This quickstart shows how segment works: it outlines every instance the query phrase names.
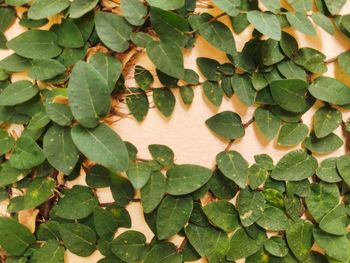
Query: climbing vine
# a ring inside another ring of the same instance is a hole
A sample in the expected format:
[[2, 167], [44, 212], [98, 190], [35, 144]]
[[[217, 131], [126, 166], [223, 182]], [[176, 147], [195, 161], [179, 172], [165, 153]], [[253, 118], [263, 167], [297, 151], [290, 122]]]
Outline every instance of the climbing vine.
[[[3, 262], [64, 262], [65, 250], [82, 257], [88, 257], [97, 250], [102, 256], [98, 262], [182, 263], [206, 258], [208, 262], [232, 262], [244, 258], [247, 263], [260, 262], [350, 262], [349, 234], [350, 138], [350, 124], [343, 113], [350, 108], [350, 88], [342, 81], [324, 75], [330, 64], [337, 64], [343, 72], [350, 75], [350, 51], [328, 60], [320, 51], [309, 47], [299, 47], [297, 40], [285, 30], [290, 27], [304, 35], [317, 36], [315, 26], [329, 34], [337, 32], [350, 39], [350, 15], [339, 15], [347, 0], [211, 0], [73, 0], [0, 0], [0, 49], [12, 50], [11, 54], [0, 61], [0, 201], [7, 207], [0, 219], [0, 255]], [[238, 113], [222, 110], [204, 122], [214, 135], [227, 141], [227, 147], [217, 154], [215, 167], [175, 163], [174, 153], [168, 146], [155, 144], [148, 147], [152, 160], [138, 158], [136, 146], [123, 140], [110, 126], [122, 119], [131, 117], [142, 123], [151, 108], [170, 119], [177, 101], [173, 91], [177, 89], [184, 105], [190, 108], [195, 94], [194, 89], [201, 89], [210, 104], [219, 109], [224, 97], [236, 96], [245, 106], [256, 108], [249, 122], [243, 123]], [[233, 150], [233, 142], [245, 136], [245, 129], [253, 124], [267, 140], [275, 140], [281, 146], [300, 145], [300, 149], [287, 152], [276, 164], [267, 153], [255, 155], [255, 163], [249, 164], [239, 152]], [[205, 56], [196, 58], [197, 70], [186, 68], [183, 53], [194, 48], [199, 37], [227, 56], [226, 64]], [[131, 219], [126, 206], [133, 202], [141, 203], [147, 224], [155, 236], [149, 243], [143, 233], [131, 229]], [[235, 41], [246, 28], [254, 28], [241, 51], [236, 48]], [[97, 191], [101, 188], [109, 188], [115, 202], [100, 203]], [[26, 31], [11, 39], [7, 39], [8, 29], [17, 22]], [[333, 153], [342, 147], [346, 149], [346, 155], [317, 160], [316, 155]], [[312, 126], [303, 123], [302, 116], [316, 106]], [[146, 68], [138, 64], [140, 55], [146, 55], [156, 68]], [[84, 174], [86, 184], [68, 187], [69, 182]], [[183, 237], [178, 247], [171, 240], [176, 235]], [[211, 15], [214, 8], [222, 11], [216, 16]], [[123, 104], [127, 105], [128, 113], [120, 109]], [[25, 78], [15, 81], [18, 72]], [[117, 235], [119, 228], [128, 229]], [[221, 22], [229, 17], [230, 24]]]

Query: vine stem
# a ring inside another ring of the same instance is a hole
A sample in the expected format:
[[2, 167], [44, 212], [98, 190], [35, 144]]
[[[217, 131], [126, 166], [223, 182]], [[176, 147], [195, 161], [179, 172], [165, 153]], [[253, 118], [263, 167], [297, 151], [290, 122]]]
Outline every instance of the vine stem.
[[186, 236], [185, 236], [177, 250], [178, 252], [182, 252], [188, 240]]
[[[244, 124], [243, 125], [244, 129], [248, 128], [254, 121], [254, 117], [252, 117], [249, 121]], [[227, 152], [229, 151], [235, 141], [234, 139], [232, 140], [230, 140], [230, 141], [226, 147], [225, 150]]]
[[336, 62], [338, 57], [334, 57], [332, 58], [331, 58], [327, 60], [325, 60], [325, 62], [328, 66], [328, 64], [332, 64], [332, 63]]

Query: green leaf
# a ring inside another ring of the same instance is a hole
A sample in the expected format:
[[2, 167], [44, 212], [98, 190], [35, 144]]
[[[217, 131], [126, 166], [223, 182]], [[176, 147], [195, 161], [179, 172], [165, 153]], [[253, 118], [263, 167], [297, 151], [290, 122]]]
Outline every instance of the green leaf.
[[305, 98], [308, 87], [308, 83], [302, 80], [298, 79], [285, 79], [283, 80], [275, 80], [271, 82], [270, 88], [273, 98], [278, 105], [282, 108], [288, 111], [295, 112], [303, 112], [306, 108], [306, 100]]
[[290, 79], [300, 79], [305, 81], [306, 79], [306, 74], [305, 70], [298, 66], [292, 61], [283, 61], [277, 65], [278, 70], [285, 78]]
[[180, 47], [174, 43], [167, 41], [152, 41], [147, 44], [146, 48], [147, 54], [151, 60], [159, 70], [168, 75], [175, 78], [180, 79], [184, 78], [184, 65], [182, 53]]
[[59, 39], [55, 42], [60, 46], [61, 46], [65, 48], [79, 48], [83, 47], [85, 43], [84, 42], [83, 36], [81, 32], [78, 27], [73, 21], [65, 19], [66, 20], [62, 20], [62, 23], [58, 25], [54, 25], [51, 29], [51, 31], [55, 33]]
[[47, 18], [47, 17], [55, 15], [59, 13], [71, 5], [69, 0], [53, 0], [55, 1], [47, 0], [35, 0], [29, 9], [28, 13], [28, 17], [31, 19], [39, 20], [40, 19]]
[[344, 235], [347, 233], [347, 229], [348, 223], [347, 214], [344, 206], [342, 205], [337, 205], [324, 216], [320, 222], [319, 227], [324, 231], [330, 234], [337, 235]]
[[303, 150], [295, 150], [288, 153], [282, 157], [271, 174], [271, 177], [276, 180], [291, 181], [299, 181], [307, 178], [313, 175], [318, 166], [317, 161], [313, 156], [309, 155]]
[[221, 199], [228, 200], [232, 199], [236, 194], [238, 190], [238, 186], [232, 181], [225, 177], [219, 170], [215, 170], [212, 177], [211, 178], [208, 183], [210, 191], [217, 197]]
[[0, 49], [7, 49], [6, 42], [7, 44], [7, 39], [3, 32], [1, 30], [0, 32]]
[[145, 91], [147, 91], [154, 81], [153, 74], [152, 76], [151, 72], [139, 65], [136, 65], [135, 70], [134, 76], [135, 80], [140, 88]]
[[67, 223], [59, 225], [59, 232], [62, 239], [66, 248], [75, 254], [82, 257], [86, 257], [91, 255], [95, 250], [96, 235], [94, 231], [89, 227], [85, 225], [77, 223]]
[[153, 27], [160, 39], [166, 41], [174, 43], [181, 47], [185, 46], [187, 44], [189, 37], [186, 33], [190, 30], [188, 22], [185, 18], [173, 12], [167, 11], [154, 7], [152, 7], [150, 11], [150, 20]]
[[145, 48], [146, 47], [148, 43], [153, 41], [153, 39], [149, 34], [142, 32], [133, 32], [131, 36], [131, 41], [138, 46], [141, 47]]
[[295, 257], [301, 261], [307, 259], [311, 251], [314, 242], [313, 237], [313, 225], [307, 221], [299, 221], [289, 226], [287, 230], [286, 231], [286, 238], [290, 249], [293, 253]]
[[323, 154], [327, 154], [335, 151], [341, 147], [344, 143], [342, 139], [337, 135], [333, 133], [330, 134], [322, 138], [318, 138], [312, 133], [310, 136], [305, 139], [304, 144], [305, 148], [309, 150], [314, 153]]
[[158, 206], [162, 199], [165, 193], [166, 187], [166, 178], [161, 172], [157, 171], [152, 173], [149, 180], [145, 186], [141, 189], [141, 202], [145, 213], [149, 213], [151, 212]]
[[336, 166], [339, 173], [341, 177], [347, 185], [350, 185], [350, 157], [349, 155], [346, 155], [339, 157], [336, 163]]
[[63, 74], [66, 70], [65, 66], [62, 65], [62, 64], [55, 60], [51, 59], [37, 59], [31, 61], [31, 66], [29, 69], [28, 74], [31, 79], [40, 80], [45, 80], [53, 78], [57, 76], [58, 75]]
[[285, 240], [283, 238], [279, 237], [270, 237], [264, 244], [264, 246], [265, 250], [274, 256], [279, 257], [284, 257], [288, 254], [289, 250]]
[[265, 201], [264, 197], [262, 193], [257, 191], [253, 191], [248, 188], [242, 190], [241, 191], [238, 196], [237, 201], [237, 208], [241, 222], [244, 227], [247, 227], [251, 225], [257, 221], [263, 214], [265, 207]]
[[179, 263], [183, 262], [182, 260], [182, 256], [181, 254], [177, 252], [177, 248], [176, 247], [173, 243], [167, 242], [163, 242], [156, 244], [148, 253], [144, 261], [142, 262], [147, 263]]
[[350, 89], [345, 84], [338, 80], [330, 77], [321, 76], [316, 79], [309, 87], [309, 91], [313, 97], [320, 100], [334, 104], [341, 105], [345, 105], [350, 103]]
[[281, 26], [279, 21], [276, 15], [270, 13], [266, 13], [254, 10], [248, 12], [247, 17], [248, 21], [260, 32], [268, 37], [278, 41], [282, 40], [281, 39]]
[[14, 8], [10, 7], [1, 7], [0, 10], [0, 31], [5, 31], [15, 22], [16, 18], [16, 11]]
[[329, 158], [322, 161], [319, 168], [316, 170], [316, 174], [318, 178], [325, 182], [332, 183], [340, 182], [342, 179], [339, 174], [337, 168], [337, 162], [338, 158], [334, 157], [333, 158]]
[[127, 24], [123, 17], [117, 15], [113, 13], [103, 12], [96, 12], [95, 19], [95, 25], [96, 31], [98, 35], [101, 40], [107, 47], [116, 52], [122, 52], [126, 51], [129, 47], [129, 41], [132, 33], [131, 26]]
[[309, 11], [311, 11], [312, 7], [312, 1], [308, 0], [287, 0], [287, 3], [291, 5], [296, 11], [301, 13], [305, 13]]
[[7, 131], [3, 130], [0, 129], [0, 155], [4, 155], [5, 154], [9, 151], [11, 150], [15, 143], [14, 139], [9, 134]]
[[149, 103], [147, 95], [141, 90], [139, 89], [135, 89], [136, 93], [135, 95], [127, 96], [126, 99], [127, 106], [131, 113], [135, 118], [138, 122], [142, 122], [147, 115], [148, 113], [149, 107]]
[[111, 99], [109, 95], [109, 90], [107, 82], [99, 72], [92, 66], [84, 62], [80, 61], [75, 65], [71, 74], [68, 86], [68, 98], [71, 108], [73, 116], [84, 126], [89, 128], [93, 128], [99, 123], [100, 117], [106, 116], [109, 112], [111, 105]]
[[21, 180], [26, 176], [27, 176], [30, 171], [29, 169], [24, 169], [26, 170], [21, 169], [17, 169], [11, 166], [10, 161], [6, 161], [0, 165], [0, 186], [6, 186], [13, 183], [17, 182]]
[[222, 89], [217, 82], [215, 82], [205, 81], [203, 84], [203, 89], [204, 93], [207, 98], [215, 107], [219, 107], [221, 105], [224, 94], [224, 93]]
[[46, 113], [48, 118], [54, 122], [61, 126], [68, 126], [72, 123], [73, 116], [71, 112], [70, 107], [64, 104], [48, 102], [45, 105]]
[[119, 205], [127, 205], [135, 195], [134, 189], [132, 185], [129, 180], [124, 177], [120, 176], [114, 173], [111, 179], [112, 179], [111, 191], [112, 193], [113, 199], [117, 201]]
[[273, 206], [269, 207], [267, 207], [264, 211], [262, 215], [256, 222], [258, 225], [265, 229], [269, 231], [282, 231], [287, 229], [289, 224], [289, 220], [284, 212], [280, 209]]
[[110, 243], [110, 249], [117, 257], [126, 262], [141, 262], [145, 255], [146, 251], [146, 245], [145, 247], [146, 237], [142, 233], [135, 231], [130, 230], [125, 232], [120, 235]]
[[121, 3], [121, 8], [124, 16], [127, 21], [131, 24], [135, 26], [139, 26], [143, 24], [145, 20], [145, 16], [147, 15], [147, 9], [141, 1], [137, 0], [122, 0]]
[[24, 254], [28, 247], [36, 241], [34, 237], [31, 233], [27, 228], [16, 221], [14, 219], [2, 216], [0, 219], [0, 233], [1, 231], [0, 240], [0, 244], [2, 248], [8, 255], [13, 256], [20, 256]]
[[86, 176], [85, 180], [87, 185], [94, 188], [102, 188], [111, 186], [112, 182], [111, 178], [114, 174], [106, 168], [102, 166], [98, 165], [94, 165], [86, 172]]
[[231, 78], [231, 82], [233, 89], [237, 95], [240, 101], [241, 101], [247, 106], [252, 106], [255, 100], [256, 95], [256, 91], [253, 87], [251, 78], [247, 75], [240, 75], [236, 74]]
[[300, 123], [286, 123], [282, 125], [278, 138], [278, 144], [284, 146], [290, 146], [298, 144], [303, 141], [306, 137], [308, 133], [308, 129], [307, 125]]
[[349, 242], [346, 236], [337, 236], [328, 234], [317, 228], [315, 228], [313, 232], [314, 237], [316, 242], [320, 247], [322, 249], [323, 249], [328, 256], [342, 262], [347, 262], [349, 259], [350, 254], [349, 247]]
[[235, 231], [231, 238], [230, 244], [230, 248], [227, 254], [227, 259], [230, 260], [235, 260], [248, 257], [248, 256], [252, 255], [258, 251], [262, 248], [266, 237], [265, 236], [265, 232], [260, 230], [256, 230], [258, 231], [256, 237], [257, 238], [252, 238], [245, 230], [244, 228], [240, 228], [236, 231]]
[[104, 124], [99, 124], [96, 128], [92, 129], [86, 129], [80, 126], [73, 126], [71, 133], [73, 141], [77, 147], [87, 158], [115, 171], [125, 171], [127, 168], [129, 159], [127, 150], [125, 145], [117, 133], [116, 133], [110, 128]]
[[254, 190], [255, 189], [257, 188], [265, 182], [269, 174], [268, 170], [267, 170], [259, 164], [253, 164], [250, 168], [249, 166], [248, 175], [250, 184], [250, 188]]
[[148, 148], [149, 151], [152, 156], [152, 158], [165, 167], [169, 167], [173, 164], [174, 160], [174, 152], [168, 147], [164, 145], [156, 144], [151, 144], [153, 145], [149, 145]]
[[189, 224], [185, 229], [186, 236], [191, 244], [200, 256], [204, 257], [206, 256], [210, 262], [220, 262], [226, 255], [229, 248], [229, 240], [227, 235], [225, 232], [217, 230], [216, 228], [210, 226], [206, 227], [199, 227], [192, 224]]
[[70, 18], [79, 18], [81, 17], [90, 11], [94, 9], [97, 4], [99, 0], [74, 0], [70, 5], [69, 14]]
[[262, 45], [262, 60], [263, 64], [267, 66], [271, 66], [283, 60], [285, 57], [284, 53], [282, 51], [279, 46], [279, 42], [275, 40], [271, 39], [267, 39], [269, 40], [264, 41]]
[[326, 16], [324, 14], [320, 13], [312, 13], [311, 17], [314, 22], [315, 23], [320, 27], [330, 34], [333, 35], [334, 33], [334, 29], [332, 21]]
[[340, 0], [336, 1], [328, 0], [324, 0], [325, 4], [326, 4], [327, 8], [332, 15], [337, 15], [345, 4], [346, 4], [346, 0]]
[[231, 232], [235, 230], [235, 229], [239, 227], [239, 223], [238, 214], [233, 204], [227, 201], [215, 201], [217, 202], [212, 202], [203, 207], [203, 211], [213, 225], [227, 232]]
[[206, 22], [201, 24], [198, 30], [199, 30], [199, 34], [207, 41], [212, 45], [218, 49], [228, 54], [234, 55], [237, 52], [236, 49], [235, 41], [231, 31], [230, 30], [225, 24], [215, 21], [217, 22]]
[[70, 128], [65, 128], [57, 126], [51, 126], [44, 136], [43, 143], [43, 148], [46, 156], [50, 164], [54, 167], [59, 171], [63, 172], [64, 174], [69, 175], [73, 170], [78, 161], [79, 157], [79, 152], [75, 146], [72, 140], [71, 135]]
[[[340, 54], [337, 59], [339, 65], [343, 71], [350, 75], [350, 67], [349, 69], [350, 61], [350, 52], [344, 52]], [[1, 66], [1, 62], [0, 64]]]
[[167, 172], [167, 192], [172, 195], [182, 195], [186, 194], [191, 193], [203, 186], [209, 180], [212, 175], [212, 171], [207, 168], [201, 166], [188, 164], [182, 165], [177, 165], [171, 168]]
[[33, 85], [32, 82], [25, 80], [22, 80], [15, 82], [6, 87], [0, 94], [0, 106], [12, 106], [20, 104], [29, 100], [35, 96], [39, 91], [37, 86]]
[[339, 111], [329, 106], [324, 106], [317, 110], [315, 114], [313, 119], [314, 129], [315, 134], [318, 138], [322, 138], [332, 133], [333, 131], [339, 127], [342, 121], [342, 113]]
[[153, 90], [153, 100], [156, 107], [165, 117], [170, 117], [174, 109], [175, 105], [176, 102], [175, 97], [172, 92], [169, 88], [157, 88]]
[[219, 72], [220, 63], [217, 61], [213, 59], [203, 57], [199, 57], [196, 59], [196, 63], [202, 75], [210, 81], [219, 81], [222, 77], [222, 75], [220, 71]]
[[38, 250], [34, 250], [33, 256], [32, 259], [34, 262], [41, 263], [45, 263], [49, 262], [50, 263], [63, 263], [64, 261], [64, 255], [65, 251], [64, 247], [60, 246], [59, 242], [55, 240], [49, 240], [44, 243], [44, 245]]
[[336, 184], [327, 184], [322, 182], [318, 184], [312, 184], [310, 188], [311, 190], [310, 194], [305, 199], [308, 210], [313, 217], [317, 221], [315, 222], [320, 222], [324, 215], [328, 213], [332, 209], [339, 203], [339, 192], [338, 188]]
[[113, 239], [113, 238], [118, 226], [118, 224], [117, 220], [111, 212], [106, 209], [101, 208], [99, 207], [95, 207], [93, 215], [94, 225], [97, 233], [100, 238], [104, 240], [109, 240]]
[[63, 198], [59, 199], [59, 200], [55, 208], [56, 215], [64, 219], [73, 220], [85, 218], [94, 212], [94, 208], [98, 205], [98, 201], [91, 190], [87, 187], [82, 186], [78, 185], [74, 185], [72, 189], [65, 189]]
[[172, 10], [181, 8], [185, 4], [185, 0], [174, 0], [170, 1], [156, 0], [147, 0], [148, 4], [152, 6], [160, 8], [164, 10]]
[[304, 47], [306, 48], [300, 48], [297, 53], [295, 57], [293, 59], [294, 63], [313, 73], [323, 73], [327, 71], [327, 67], [325, 63], [326, 56], [317, 50], [310, 48]]
[[30, 183], [24, 196], [19, 196], [11, 199], [10, 204], [7, 208], [9, 212], [17, 212], [21, 210], [30, 209], [34, 208], [40, 205], [46, 201], [51, 197], [56, 186], [55, 181], [50, 178], [36, 178]]
[[244, 136], [245, 132], [240, 116], [236, 113], [229, 111], [224, 111], [213, 116], [206, 120], [205, 122], [209, 129], [213, 131], [216, 134], [226, 139], [231, 140], [240, 138]]
[[213, 3], [219, 8], [230, 16], [235, 17], [239, 14], [240, 0], [213, 0]]
[[280, 119], [272, 113], [267, 109], [258, 107], [255, 111], [254, 114], [254, 119], [256, 124], [258, 128], [262, 133], [268, 140], [272, 140], [276, 135], [280, 127]]
[[299, 31], [304, 34], [314, 36], [316, 35], [316, 32], [311, 22], [306, 15], [296, 12], [298, 13], [292, 13], [288, 12], [286, 15], [286, 17], [291, 26], [295, 29]]
[[190, 196], [182, 197], [167, 196], [163, 200], [157, 210], [156, 227], [157, 231], [156, 231], [158, 239], [162, 240], [170, 237], [178, 233], [184, 226], [188, 221], [191, 215], [193, 208], [193, 201]]
[[135, 189], [139, 189], [143, 187], [148, 181], [150, 177], [151, 173], [151, 168], [149, 164], [147, 163], [130, 162], [127, 172], [127, 175], [130, 181]]
[[34, 167], [37, 166], [45, 161], [45, 155], [43, 151], [31, 137], [25, 136], [21, 136], [16, 142], [15, 148], [13, 149], [10, 161], [11, 166], [12, 166], [17, 169], [29, 169]]
[[37, 59], [47, 59], [52, 58], [57, 56], [61, 53], [62, 49], [56, 45], [57, 37], [55, 33], [49, 31], [39, 30], [29, 30], [10, 40], [7, 44], [8, 48], [12, 50], [17, 54], [24, 57], [28, 58]]
[[226, 151], [219, 153], [216, 157], [216, 161], [219, 169], [223, 174], [224, 176], [233, 181], [239, 186], [242, 188], [245, 188], [248, 174], [248, 163], [243, 157], [241, 154], [235, 151], [225, 152]]

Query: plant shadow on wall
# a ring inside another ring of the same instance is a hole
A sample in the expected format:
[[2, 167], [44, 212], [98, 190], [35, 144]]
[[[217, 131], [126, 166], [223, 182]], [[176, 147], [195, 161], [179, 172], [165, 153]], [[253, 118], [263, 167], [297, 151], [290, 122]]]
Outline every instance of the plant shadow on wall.
[[[342, 74], [349, 74], [350, 52], [344, 52], [335, 58], [326, 60], [326, 56], [313, 48], [303, 47], [285, 29], [292, 28], [306, 35], [317, 35], [312, 21], [329, 34], [342, 34], [344, 38], [350, 37], [350, 15], [338, 15], [346, 0], [287, 1], [288, 5], [281, 6], [279, 0], [215, 0], [211, 2], [188, 0], [146, 0], [97, 1], [37, 0], [29, 4], [27, 0], [0, 0], [0, 48], [15, 52], [0, 61], [0, 198], [7, 207], [0, 221], [1, 259], [6, 262], [64, 262], [65, 250], [84, 258], [98, 250], [102, 256], [99, 262], [161, 262], [166, 263], [195, 261], [202, 258], [210, 262], [232, 262], [244, 258], [246, 262], [348, 262], [350, 258], [348, 231], [350, 171], [350, 155], [327, 158], [318, 164], [315, 154], [329, 154], [349, 144], [350, 125], [344, 114], [350, 107], [350, 88], [342, 81], [322, 75], [335, 63]], [[176, 103], [174, 89], [179, 91], [183, 104], [191, 105], [196, 89], [201, 89], [212, 107], [218, 108], [225, 97], [235, 96], [248, 108], [257, 105], [252, 119], [243, 123], [240, 114], [228, 110], [219, 112], [205, 121], [206, 126], [216, 135], [227, 141], [227, 147], [216, 155], [216, 166], [212, 169], [192, 164], [174, 164], [174, 151], [165, 145], [153, 144], [149, 146], [150, 160], [138, 159], [136, 147], [123, 139], [109, 126], [122, 119], [132, 117], [141, 122], [153, 106], [165, 117], [171, 117]], [[302, 148], [288, 152], [275, 164], [268, 153], [255, 156], [255, 163], [250, 165], [239, 152], [231, 150], [232, 143], [244, 137], [247, 128], [253, 123], [266, 140], [276, 140], [278, 145], [287, 146], [302, 144]], [[184, 67], [183, 51], [194, 47], [199, 36], [215, 48], [227, 54], [228, 61], [220, 64], [215, 58], [197, 57], [196, 63], [204, 80], [193, 70]], [[148, 225], [155, 235], [149, 243], [143, 233], [131, 229], [116, 235], [118, 228], [131, 228], [131, 218], [125, 207], [132, 202], [140, 202]], [[220, 21], [229, 18], [236, 34], [242, 33], [250, 24], [255, 28], [240, 52], [236, 49], [234, 37], [229, 27]], [[6, 31], [16, 22], [29, 30], [7, 41]], [[109, 188], [114, 199], [113, 203], [100, 203], [96, 189]], [[135, 62], [144, 51], [157, 69], [155, 73]], [[82, 173], [86, 174], [85, 185], [66, 186]], [[303, 124], [302, 117], [316, 107], [312, 125]], [[13, 75], [25, 71], [29, 80], [11, 81]], [[171, 242], [175, 234], [184, 237], [179, 247]], [[215, 6], [223, 12], [215, 16], [206, 12]], [[131, 76], [136, 80], [133, 88], [125, 80]], [[130, 112], [121, 112], [119, 107], [125, 103]], [[161, 88], [155, 88], [155, 79], [161, 83]], [[41, 28], [54, 22], [48, 31]]]

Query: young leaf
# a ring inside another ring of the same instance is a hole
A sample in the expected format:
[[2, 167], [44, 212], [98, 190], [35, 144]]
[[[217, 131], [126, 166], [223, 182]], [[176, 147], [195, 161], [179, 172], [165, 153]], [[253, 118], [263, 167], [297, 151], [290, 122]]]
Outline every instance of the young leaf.
[[110, 128], [104, 124], [99, 124], [96, 128], [92, 129], [87, 129], [80, 126], [74, 126], [71, 131], [72, 139], [75, 144], [80, 151], [88, 158], [100, 164], [117, 172], [124, 171], [127, 169], [129, 160], [128, 153], [125, 145], [117, 133], [116, 133]]
[[71, 135], [70, 128], [64, 128], [57, 126], [51, 126], [44, 136], [43, 143], [43, 149], [48, 160], [50, 164], [54, 167], [59, 171], [63, 172], [64, 174], [69, 175], [73, 170], [78, 161], [79, 157], [79, 151], [75, 146], [72, 140]]
[[188, 164], [182, 165], [177, 165], [171, 168], [167, 172], [167, 192], [172, 195], [182, 195], [187, 194], [193, 192], [203, 186], [209, 180], [212, 175], [212, 171], [207, 168], [201, 166]]
[[176, 44], [169, 41], [162, 41], [158, 42], [156, 41], [152, 41], [147, 44], [146, 48], [147, 54], [151, 60], [159, 70], [168, 75], [175, 78], [180, 79], [184, 78], [184, 69], [183, 58], [181, 50]]
[[56, 45], [57, 37], [55, 33], [49, 31], [39, 30], [29, 30], [10, 40], [7, 44], [8, 48], [12, 50], [17, 54], [24, 57], [28, 58], [37, 59], [47, 59], [52, 58], [57, 56], [61, 53], [62, 49]]
[[96, 127], [99, 122], [100, 118], [107, 115], [111, 106], [111, 99], [109, 95], [109, 90], [107, 82], [99, 72], [92, 66], [84, 62], [78, 62], [74, 67], [71, 75], [68, 87], [68, 98], [71, 108], [73, 116], [84, 126], [90, 128]]
[[107, 47], [116, 52], [123, 52], [127, 50], [129, 46], [129, 42], [132, 32], [130, 25], [125, 22], [124, 18], [113, 13], [103, 12], [96, 12], [95, 19], [95, 23], [96, 31], [98, 35], [101, 40]]
[[223, 152], [219, 153], [216, 157], [216, 161], [219, 169], [223, 174], [224, 176], [233, 181], [239, 186], [242, 188], [245, 188], [248, 174], [248, 164], [241, 154], [235, 151], [232, 151], [228, 152]]
[[170, 237], [178, 233], [184, 226], [188, 221], [192, 212], [193, 208], [193, 201], [190, 196], [182, 197], [167, 196], [163, 200], [157, 210], [156, 227], [157, 231], [156, 231], [158, 239], [162, 240]]
[[313, 175], [318, 166], [317, 161], [313, 156], [309, 155], [303, 150], [295, 150], [288, 153], [280, 159], [275, 168], [271, 173], [271, 177], [276, 180], [291, 181], [299, 181], [307, 178]]
[[279, 21], [276, 15], [270, 13], [266, 13], [254, 10], [248, 12], [247, 17], [248, 21], [260, 32], [268, 37], [269, 37], [275, 40], [280, 41], [281, 39], [281, 26]]

